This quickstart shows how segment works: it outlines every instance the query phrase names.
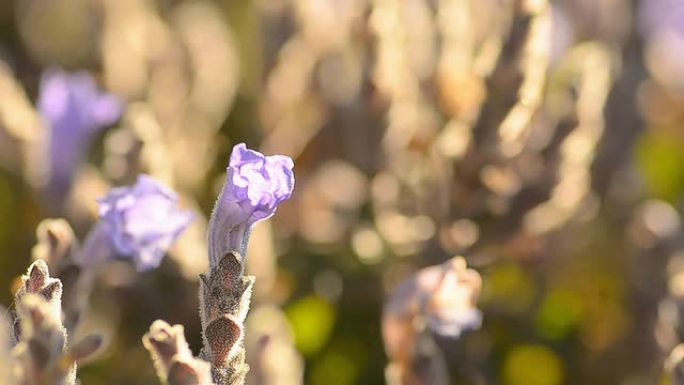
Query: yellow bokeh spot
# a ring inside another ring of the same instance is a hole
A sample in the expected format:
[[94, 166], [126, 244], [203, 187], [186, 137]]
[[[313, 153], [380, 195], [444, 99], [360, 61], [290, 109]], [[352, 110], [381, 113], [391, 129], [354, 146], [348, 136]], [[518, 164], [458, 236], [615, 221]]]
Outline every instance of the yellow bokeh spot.
[[294, 332], [296, 346], [304, 355], [310, 355], [319, 351], [328, 339], [331, 333], [334, 322], [335, 315], [335, 311], [332, 305], [324, 299], [316, 296], [307, 296], [296, 301], [286, 308], [286, 314]]
[[515, 348], [508, 354], [505, 360], [503, 368], [503, 379], [505, 385], [560, 385], [563, 381], [563, 366], [559, 357], [551, 350], [543, 346], [537, 345], [524, 345]]
[[684, 162], [684, 155], [681, 150], [682, 146], [681, 139], [670, 135], [659, 133], [649, 132], [640, 138], [636, 148], [637, 167], [643, 177], [651, 194], [658, 198], [665, 199], [671, 201], [675, 199], [684, 186], [684, 170], [681, 166]]
[[535, 292], [535, 287], [528, 273], [515, 264], [508, 264], [500, 266], [488, 273], [484, 279], [484, 285], [482, 294], [480, 300], [481, 305], [493, 306], [512, 314], [518, 314], [526, 312], [531, 306], [534, 300]]
[[313, 385], [349, 385], [354, 384], [358, 376], [359, 370], [358, 363], [355, 362], [352, 357], [336, 352], [332, 352], [326, 354], [314, 363], [311, 369], [310, 382]]
[[579, 293], [567, 290], [554, 290], [547, 294], [543, 300], [539, 308], [536, 319], [537, 326], [541, 334], [548, 338], [555, 339], [563, 338], [571, 331], [575, 328], [581, 316], [582, 308], [582, 302]]

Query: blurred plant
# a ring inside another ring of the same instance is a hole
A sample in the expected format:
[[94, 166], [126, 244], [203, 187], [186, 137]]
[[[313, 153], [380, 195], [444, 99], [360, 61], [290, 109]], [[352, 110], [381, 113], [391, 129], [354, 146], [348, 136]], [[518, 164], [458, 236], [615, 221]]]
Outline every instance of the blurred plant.
[[86, 72], [67, 73], [57, 68], [51, 68], [44, 71], [41, 80], [39, 97], [36, 104], [40, 115], [45, 121], [47, 132], [47, 149], [41, 153], [47, 154], [46, 165], [46, 193], [56, 206], [64, 202], [71, 188], [75, 172], [81, 163], [93, 137], [103, 128], [114, 123], [119, 117], [123, 107], [117, 98], [98, 89], [92, 76]]
[[12, 354], [9, 384], [26, 385], [52, 384], [57, 385], [76, 385], [76, 363], [95, 352], [103, 342], [99, 336], [91, 335], [76, 343], [67, 341], [67, 332], [62, 323], [62, 285], [60, 280], [50, 277], [47, 265], [43, 260], [37, 260], [29, 268], [26, 275], [22, 276], [22, 285], [16, 293], [17, 313], [15, 320], [15, 338], [17, 342]]
[[665, 362], [665, 368], [669, 376], [669, 383], [673, 385], [680, 385], [684, 383], [684, 345], [680, 344], [675, 347], [667, 358]]
[[[378, 383], [384, 359], [377, 329], [384, 289], [387, 296], [382, 321], [389, 382], [538, 384], [647, 382], [664, 357], [673, 354], [667, 368], [677, 374], [684, 315], [681, 263], [682, 132], [681, 5], [671, 0], [433, 0], [302, 0], [257, 2], [110, 0], [28, 0], [0, 5], [0, 22], [12, 20], [1, 32], [0, 97], [0, 165], [39, 189], [54, 167], [67, 170], [60, 184], [72, 192], [41, 196], [37, 203], [0, 183], [0, 202], [16, 213], [26, 209], [9, 199], [21, 195], [31, 209], [49, 198], [80, 234], [99, 213], [93, 200], [114, 185], [130, 185], [141, 171], [173, 188], [198, 219], [189, 225], [175, 209], [176, 197], [161, 193], [139, 200], [135, 185], [117, 203], [153, 202], [154, 222], [128, 223], [128, 216], [148, 215], [148, 207], [109, 211], [80, 247], [67, 222], [47, 220], [38, 226], [34, 258], [44, 258], [63, 283], [64, 326], [70, 337], [96, 281], [81, 257], [106, 260], [113, 251], [130, 254], [140, 269], [156, 266], [180, 227], [185, 229], [159, 279], [174, 279], [162, 292], [132, 279], [127, 267], [102, 276], [102, 295], [118, 298], [133, 291], [147, 302], [127, 321], [112, 360], [96, 370], [118, 375], [140, 360], [125, 337], [173, 287], [182, 299], [192, 285], [173, 276], [177, 271], [190, 283], [210, 267], [201, 280], [203, 353], [193, 358], [181, 327], [156, 322], [145, 339], [161, 378], [169, 383], [208, 382], [206, 359], [213, 363], [214, 376], [241, 381], [244, 373], [242, 336], [246, 334], [253, 384], [301, 383], [303, 362], [292, 342], [306, 355], [306, 380], [314, 384]], [[272, 188], [274, 183], [291, 181], [290, 165], [237, 146], [222, 190], [216, 159], [231, 140], [258, 139], [262, 152], [287, 154], [298, 160], [298, 193], [272, 223], [257, 226], [247, 247], [254, 220], [271, 216], [292, 187]], [[93, 101], [103, 97], [95, 78], [126, 105], [120, 124], [100, 136]], [[58, 138], [42, 99], [87, 101], [72, 105], [68, 134]], [[37, 112], [30, 103], [41, 66], [87, 69], [91, 72], [60, 73], [58, 87], [38, 84]], [[462, 255], [486, 278], [480, 303], [486, 324], [481, 332], [467, 332], [480, 324], [479, 276], [451, 255]], [[253, 300], [254, 330], [243, 330], [247, 299]], [[47, 152], [54, 139], [66, 140], [75, 152]], [[220, 189], [211, 222], [200, 217]], [[423, 297], [401, 297], [411, 282]], [[394, 339], [409, 341], [410, 350], [392, 349]], [[247, 267], [260, 278], [253, 296]], [[184, 320], [190, 345], [198, 327]], [[287, 178], [271, 178], [274, 164]], [[72, 130], [88, 120], [92, 130]], [[48, 163], [51, 153], [62, 157]]]
[[[143, 271], [158, 267], [165, 253], [194, 218], [190, 212], [177, 210], [176, 205], [178, 198], [175, 193], [148, 176], [141, 175], [134, 186], [117, 188], [112, 190], [105, 196], [99, 200], [100, 214], [102, 225], [97, 231], [104, 231], [118, 254], [131, 256], [138, 270]], [[85, 255], [85, 264], [93, 263], [90, 259], [96, 256]], [[91, 238], [99, 238], [94, 233]]]
[[189, 384], [204, 385], [212, 385], [210, 367], [209, 363], [194, 357], [184, 337], [184, 329], [180, 324], [172, 327], [164, 321], [157, 320], [150, 327], [150, 331], [143, 338], [143, 343], [154, 359], [155, 366], [158, 374], [164, 383], [179, 385]]
[[475, 306], [481, 287], [481, 277], [476, 271], [466, 268], [466, 261], [461, 257], [456, 257], [439, 266], [434, 266], [422, 269], [398, 285], [388, 299], [383, 312], [382, 329], [386, 352], [390, 362], [386, 370], [387, 380], [389, 385], [438, 384], [446, 384], [450, 383], [444, 359], [432, 338], [432, 333], [456, 339], [462, 332], [479, 328], [481, 323], [481, 313]]
[[[68, 340], [68, 335], [73, 335], [81, 314], [85, 310], [95, 275], [118, 252], [141, 255], [152, 253], [153, 261], [143, 260], [143, 268], [155, 267], [163, 255], [186, 225], [190, 218], [187, 213], [175, 213], [175, 194], [150, 178], [142, 176], [135, 187], [115, 189], [101, 201], [104, 222], [94, 226], [83, 248], [79, 248], [68, 223], [60, 219], [45, 220], [38, 226], [37, 233], [39, 243], [33, 248], [33, 255], [36, 260], [21, 279], [21, 285], [17, 290], [15, 300], [17, 308], [14, 324], [14, 346], [9, 371], [8, 384], [27, 385], [76, 385], [76, 363], [94, 353], [103, 342], [99, 335], [89, 335], [75, 343]], [[50, 276], [47, 261], [58, 270], [64, 281]], [[124, 238], [128, 242], [125, 249], [116, 244]], [[173, 226], [170, 231], [160, 231], [159, 226]], [[169, 214], [182, 220], [168, 221]], [[113, 219], [112, 211], [121, 216]], [[153, 235], [149, 230], [156, 230]]]

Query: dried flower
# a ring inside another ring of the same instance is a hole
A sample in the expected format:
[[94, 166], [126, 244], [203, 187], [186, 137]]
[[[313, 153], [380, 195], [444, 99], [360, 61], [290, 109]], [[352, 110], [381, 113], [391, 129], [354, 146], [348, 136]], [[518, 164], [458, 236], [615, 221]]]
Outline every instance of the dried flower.
[[193, 216], [190, 212], [179, 210], [176, 206], [178, 199], [175, 193], [150, 177], [145, 175], [139, 175], [136, 184], [130, 187], [122, 187], [113, 189], [105, 197], [98, 199], [100, 215], [109, 239], [117, 252], [123, 255], [132, 256], [138, 270], [142, 271], [157, 267], [160, 263], [165, 253], [191, 221]]
[[248, 149], [244, 143], [234, 146], [227, 171], [227, 178], [214, 209], [209, 230], [209, 248], [210, 265], [215, 266], [221, 257], [231, 251], [236, 251], [243, 255], [245, 250], [247, 237], [252, 226], [257, 222], [271, 217], [275, 212], [279, 204], [286, 200], [290, 197], [294, 187], [293, 161], [289, 157], [281, 155], [266, 156], [256, 151]]
[[120, 101], [115, 97], [99, 90], [92, 76], [84, 71], [69, 73], [53, 68], [45, 71], [41, 79], [40, 88], [37, 104], [40, 114], [48, 126], [50, 131], [49, 150], [49, 171], [51, 188], [61, 193], [65, 193], [70, 187], [74, 171], [82, 159], [87, 148], [93, 136], [103, 127], [113, 123], [119, 118], [122, 108]]

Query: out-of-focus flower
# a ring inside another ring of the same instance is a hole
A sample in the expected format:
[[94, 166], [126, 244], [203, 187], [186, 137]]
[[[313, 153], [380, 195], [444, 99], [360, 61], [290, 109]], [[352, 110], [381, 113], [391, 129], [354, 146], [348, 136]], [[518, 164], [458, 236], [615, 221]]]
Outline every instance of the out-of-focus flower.
[[82, 159], [93, 136], [103, 127], [113, 123], [119, 118], [122, 108], [122, 104], [117, 98], [98, 89], [95, 81], [91, 75], [84, 71], [67, 73], [55, 68], [45, 70], [42, 76], [37, 104], [38, 109], [50, 132], [48, 145], [49, 156], [48, 163], [50, 188], [64, 194], [69, 190], [74, 171]]
[[682, 53], [684, 49], [684, 2], [677, 0], [647, 0], [639, 3], [638, 24], [645, 41], [645, 60], [646, 66], [654, 79], [669, 91], [674, 91], [681, 95], [684, 91], [684, 57]]
[[157, 267], [160, 263], [165, 253], [191, 221], [193, 216], [190, 212], [177, 209], [177, 195], [168, 188], [146, 175], [139, 175], [135, 186], [115, 188], [102, 198], [98, 200], [100, 216], [106, 231], [115, 250], [122, 255], [132, 256], [138, 270], [142, 271]]
[[684, 34], [684, 4], [679, 0], [649, 0], [639, 3], [638, 12], [638, 21], [641, 32], [649, 37], [662, 31], [669, 30], [680, 34]]
[[405, 354], [407, 349], [414, 344], [413, 340], [419, 334], [414, 321], [421, 316], [428, 327], [437, 334], [450, 337], [459, 337], [463, 331], [477, 329], [481, 323], [481, 312], [475, 307], [481, 288], [481, 277], [476, 271], [467, 268], [465, 260], [460, 256], [441, 265], [424, 268], [402, 282], [394, 289], [387, 302], [383, 312], [382, 331], [387, 355], [394, 359]]
[[281, 155], [266, 156], [256, 151], [248, 149], [244, 143], [236, 145], [233, 149], [227, 171], [227, 179], [220, 194], [212, 215], [209, 231], [209, 244], [210, 264], [217, 261], [229, 251], [237, 251], [243, 256], [246, 247], [247, 235], [252, 226], [257, 222], [271, 217], [275, 212], [279, 204], [286, 200], [291, 196], [294, 186], [293, 162], [291, 158]]
[[670, 383], [674, 385], [680, 385], [684, 384], [684, 344], [679, 344], [672, 350], [669, 356], [665, 361], [665, 368], [669, 376]]
[[382, 318], [382, 335], [386, 353], [390, 363], [387, 374], [389, 383], [414, 384], [446, 384], [448, 376], [443, 358], [432, 339], [432, 333], [454, 338], [458, 337], [465, 331], [479, 328], [481, 324], [481, 312], [474, 306], [481, 287], [481, 278], [477, 272], [471, 269], [467, 269], [465, 259], [461, 257], [455, 257], [443, 264], [424, 268], [403, 281], [393, 290], [384, 307]]
[[480, 275], [475, 271], [467, 268], [464, 258], [457, 258], [448, 262], [444, 269], [443, 274], [434, 288], [427, 302], [426, 313], [428, 325], [432, 330], [441, 335], [458, 337], [463, 330], [478, 329], [481, 324], [481, 313], [475, 306], [482, 284]]

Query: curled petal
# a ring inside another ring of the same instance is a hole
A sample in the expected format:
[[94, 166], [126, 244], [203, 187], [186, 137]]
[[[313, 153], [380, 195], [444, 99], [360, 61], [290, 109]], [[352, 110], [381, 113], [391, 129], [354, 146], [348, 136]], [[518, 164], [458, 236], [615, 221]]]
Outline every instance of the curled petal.
[[294, 186], [293, 161], [289, 157], [282, 155], [265, 156], [258, 152], [247, 148], [245, 144], [241, 143], [234, 146], [227, 170], [227, 178], [217, 201], [211, 219], [209, 231], [210, 265], [215, 266], [221, 257], [232, 251], [237, 251], [240, 255], [244, 255], [246, 246], [246, 240], [253, 225], [257, 222], [271, 217], [275, 212], [279, 204], [286, 200], [291, 196]]

